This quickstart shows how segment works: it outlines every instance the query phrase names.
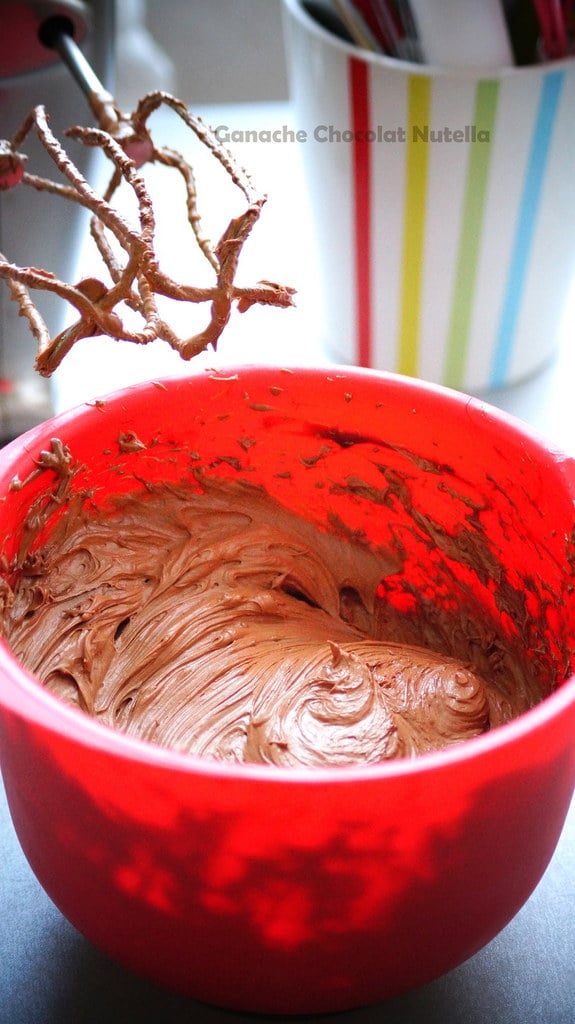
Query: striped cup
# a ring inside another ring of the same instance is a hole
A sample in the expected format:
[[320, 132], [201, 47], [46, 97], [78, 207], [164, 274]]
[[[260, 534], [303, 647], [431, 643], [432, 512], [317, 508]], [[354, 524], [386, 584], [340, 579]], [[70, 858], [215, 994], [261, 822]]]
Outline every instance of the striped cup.
[[539, 370], [555, 351], [575, 274], [575, 60], [491, 70], [453, 69], [405, 62], [366, 52], [340, 39], [312, 16], [320, 5], [284, 0], [286, 43], [292, 95], [315, 224], [323, 289], [326, 343], [333, 357], [342, 361], [416, 376], [463, 390], [479, 392], [511, 384]]

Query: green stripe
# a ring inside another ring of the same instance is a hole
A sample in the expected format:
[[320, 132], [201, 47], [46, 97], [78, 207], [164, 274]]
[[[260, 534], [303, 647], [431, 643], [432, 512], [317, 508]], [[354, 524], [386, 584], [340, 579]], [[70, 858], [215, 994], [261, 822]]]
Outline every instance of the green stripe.
[[482, 80], [477, 83], [473, 123], [479, 132], [488, 132], [488, 141], [476, 140], [470, 143], [470, 148], [453, 294], [447, 341], [444, 375], [445, 384], [462, 389], [467, 357], [474, 294], [477, 276], [489, 170], [493, 147], [494, 130], [500, 83], [496, 80]]

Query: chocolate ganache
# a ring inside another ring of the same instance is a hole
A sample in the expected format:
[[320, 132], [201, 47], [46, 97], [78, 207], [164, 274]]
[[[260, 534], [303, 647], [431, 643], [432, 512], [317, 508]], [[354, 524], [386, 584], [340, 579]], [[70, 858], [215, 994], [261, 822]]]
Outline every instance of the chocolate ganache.
[[144, 494], [122, 496], [105, 514], [70, 509], [39, 553], [25, 558], [4, 606], [3, 636], [24, 665], [54, 694], [106, 724], [146, 741], [209, 758], [289, 766], [352, 765], [414, 755], [458, 743], [510, 720], [536, 701], [528, 685], [507, 692], [468, 663], [408, 644], [382, 630], [378, 610], [377, 586], [389, 568], [382, 553], [320, 528], [288, 511], [257, 487], [221, 480], [196, 487], [157, 485]]

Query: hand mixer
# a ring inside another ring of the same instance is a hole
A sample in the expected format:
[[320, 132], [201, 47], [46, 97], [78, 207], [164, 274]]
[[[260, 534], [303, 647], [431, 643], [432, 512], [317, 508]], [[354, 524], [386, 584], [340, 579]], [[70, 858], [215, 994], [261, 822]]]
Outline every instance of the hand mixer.
[[[16, 263], [5, 250], [0, 258], [0, 271], [14, 304], [37, 342], [36, 371], [48, 378], [78, 339], [101, 334], [141, 344], [162, 338], [186, 360], [216, 343], [229, 320], [234, 303], [241, 312], [255, 303], [280, 306], [293, 305], [293, 289], [266, 280], [243, 288], [234, 283], [240, 252], [260, 214], [265, 198], [201, 119], [194, 116], [183, 102], [160, 90], [142, 98], [131, 116], [121, 112], [76, 41], [78, 24], [60, 4], [36, 5], [38, 45], [58, 55], [86, 96], [97, 126], [66, 128], [66, 137], [82, 144], [86, 151], [96, 150], [104, 153], [110, 165], [110, 181], [101, 195], [90, 186], [81, 169], [70, 158], [52, 126], [44, 105], [36, 105], [3, 143], [0, 152], [0, 187], [4, 189], [2, 201], [30, 189], [62, 199], [66, 207], [86, 210], [90, 215], [90, 230], [101, 258], [106, 279], [91, 278], [71, 283], [50, 266], [33, 267], [25, 257]], [[148, 123], [150, 117], [162, 105], [170, 108], [220, 163], [246, 200], [246, 209], [230, 221], [215, 245], [204, 233], [198, 208], [194, 172], [186, 157], [154, 142]], [[191, 233], [212, 270], [214, 283], [203, 287], [175, 279], [163, 269], [156, 252], [156, 212], [142, 172], [150, 161], [176, 173], [185, 187], [186, 215]], [[162, 313], [157, 299], [210, 304], [210, 315], [205, 328], [189, 337], [179, 336]], [[77, 317], [72, 324], [54, 333], [35, 293], [56, 297], [75, 309]], [[114, 196], [121, 185], [132, 190], [138, 209], [138, 224], [130, 224], [113, 205]], [[39, 175], [29, 169], [28, 146], [36, 142], [51, 165], [49, 172]]]

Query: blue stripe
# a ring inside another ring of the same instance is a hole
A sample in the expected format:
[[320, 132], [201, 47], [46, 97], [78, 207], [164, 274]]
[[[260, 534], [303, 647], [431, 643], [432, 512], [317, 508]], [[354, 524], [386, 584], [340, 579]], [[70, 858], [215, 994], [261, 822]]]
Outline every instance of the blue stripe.
[[491, 386], [496, 387], [504, 385], [506, 381], [529, 260], [546, 167], [557, 109], [565, 75], [564, 71], [555, 71], [544, 76], [536, 122], [530, 150], [513, 247], [506, 290], [499, 326], [492, 366]]

